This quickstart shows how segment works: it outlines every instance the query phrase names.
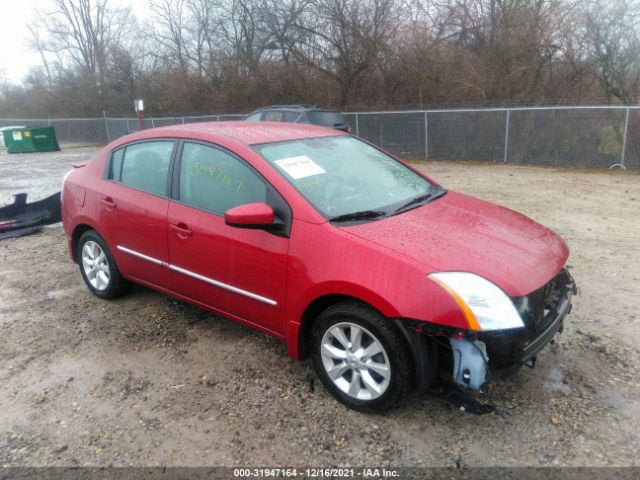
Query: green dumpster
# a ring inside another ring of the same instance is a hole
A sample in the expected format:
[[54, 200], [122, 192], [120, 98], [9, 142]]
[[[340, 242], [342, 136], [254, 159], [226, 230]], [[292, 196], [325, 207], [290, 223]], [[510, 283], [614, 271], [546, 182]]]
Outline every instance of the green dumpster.
[[34, 127], [29, 127], [9, 129], [3, 131], [4, 141], [8, 153], [29, 153], [36, 152], [59, 151], [60, 149], [55, 134], [54, 128], [50, 126], [36, 126]]

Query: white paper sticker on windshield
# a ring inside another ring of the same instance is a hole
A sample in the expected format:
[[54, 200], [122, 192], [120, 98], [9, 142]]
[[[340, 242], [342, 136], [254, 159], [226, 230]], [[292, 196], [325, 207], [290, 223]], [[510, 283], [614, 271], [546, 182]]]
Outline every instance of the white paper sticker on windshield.
[[319, 174], [327, 173], [324, 169], [307, 156], [304, 155], [300, 156], [292, 157], [274, 161], [280, 167], [291, 177], [295, 180]]

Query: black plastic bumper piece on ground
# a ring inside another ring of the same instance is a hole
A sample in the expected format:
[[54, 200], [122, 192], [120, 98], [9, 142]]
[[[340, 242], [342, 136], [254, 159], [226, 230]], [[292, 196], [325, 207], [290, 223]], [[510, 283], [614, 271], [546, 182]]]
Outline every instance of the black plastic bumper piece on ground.
[[482, 403], [473, 398], [463, 391], [454, 386], [445, 386], [435, 389], [429, 390], [428, 394], [434, 397], [445, 401], [457, 408], [465, 412], [476, 415], [482, 415], [495, 412], [497, 408], [492, 404], [488, 404]]
[[27, 203], [27, 194], [23, 193], [15, 195], [14, 203], [0, 208], [0, 239], [8, 238], [25, 235], [39, 231], [41, 226], [56, 223], [61, 221], [61, 207], [60, 192], [58, 192], [42, 200], [31, 203]]
[[29, 227], [7, 231], [0, 231], [0, 240], [11, 238], [15, 238], [39, 232], [42, 228], [38, 226], [34, 227]]

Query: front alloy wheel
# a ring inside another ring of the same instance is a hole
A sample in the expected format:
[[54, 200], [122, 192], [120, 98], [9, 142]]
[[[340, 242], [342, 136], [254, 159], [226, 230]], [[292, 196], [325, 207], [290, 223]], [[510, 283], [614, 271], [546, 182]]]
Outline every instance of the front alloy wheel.
[[413, 367], [407, 347], [401, 335], [396, 329], [392, 321], [367, 305], [352, 300], [331, 306], [319, 316], [312, 327], [310, 346], [312, 360], [317, 374], [324, 385], [338, 400], [353, 409], [370, 412], [383, 412], [396, 406], [410, 386]]
[[326, 331], [322, 339], [321, 350], [322, 361], [326, 372], [336, 387], [349, 396], [361, 400], [371, 400], [379, 397], [384, 394], [388, 387], [391, 376], [391, 370], [388, 356], [380, 341], [370, 332], [356, 323], [343, 322], [334, 325]]

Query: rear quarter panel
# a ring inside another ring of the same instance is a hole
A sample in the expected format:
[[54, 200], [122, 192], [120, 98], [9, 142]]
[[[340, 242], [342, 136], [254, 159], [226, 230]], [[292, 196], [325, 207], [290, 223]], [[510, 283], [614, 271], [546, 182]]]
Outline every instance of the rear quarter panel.
[[62, 187], [62, 203], [61, 207], [63, 228], [67, 236], [70, 253], [73, 259], [74, 255], [72, 249], [72, 235], [76, 227], [83, 224], [87, 225], [99, 231], [97, 203], [97, 189], [103, 175], [105, 159], [110, 149], [106, 146], [90, 160], [75, 166], [66, 178]]

